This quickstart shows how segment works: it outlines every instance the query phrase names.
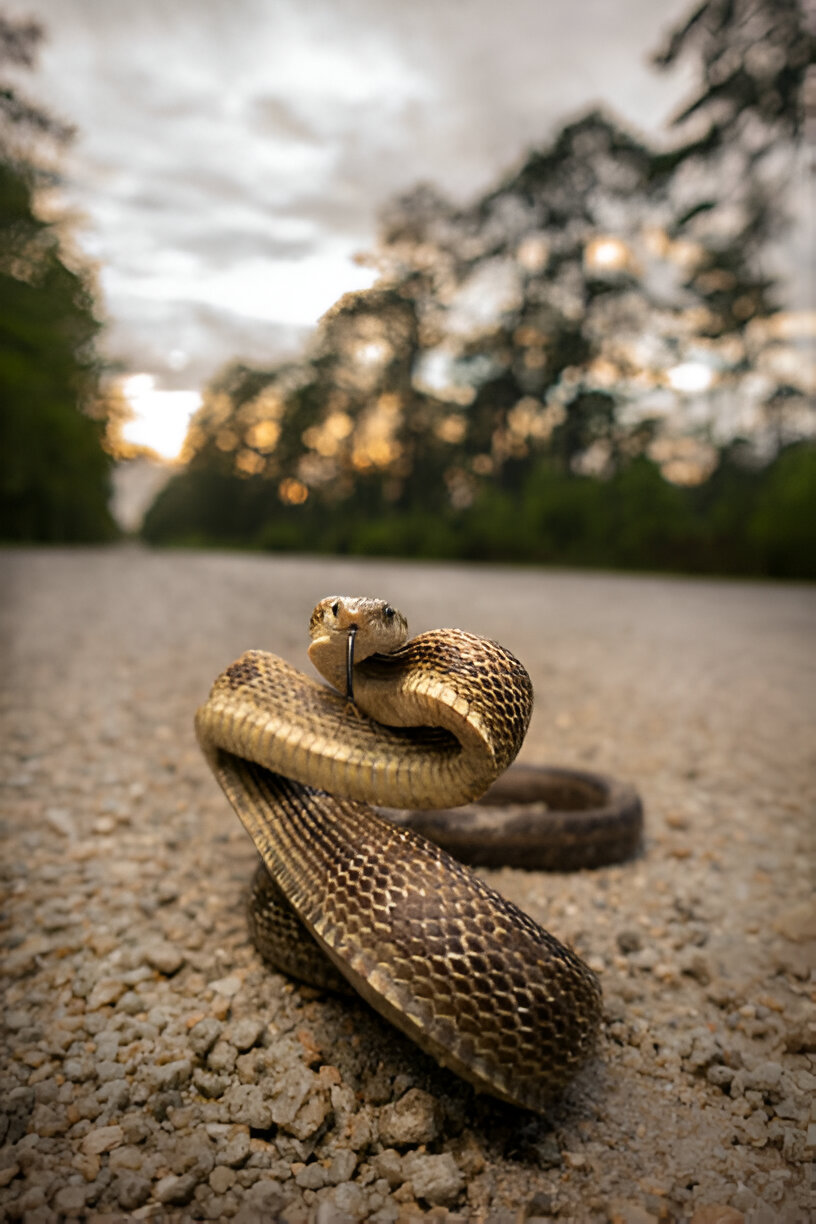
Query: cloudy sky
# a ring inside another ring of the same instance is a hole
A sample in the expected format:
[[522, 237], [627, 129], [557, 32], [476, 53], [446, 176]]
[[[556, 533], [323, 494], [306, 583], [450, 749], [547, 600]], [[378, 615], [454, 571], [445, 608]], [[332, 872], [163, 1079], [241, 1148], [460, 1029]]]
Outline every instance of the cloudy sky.
[[647, 61], [668, 27], [689, 9], [689, 0], [410, 0], [79, 0], [17, 0], [5, 7], [14, 16], [35, 15], [48, 29], [37, 72], [25, 82], [30, 93], [79, 130], [64, 163], [63, 201], [80, 217], [79, 245], [97, 261], [109, 325], [105, 348], [134, 374], [151, 375], [154, 388], [192, 392], [234, 356], [267, 365], [297, 344], [342, 292], [371, 283], [371, 273], [351, 262], [355, 252], [373, 248], [378, 210], [389, 197], [425, 179], [463, 203], [519, 163], [526, 149], [549, 138], [561, 120], [601, 101], [636, 129], [655, 136], [691, 83], [680, 74], [657, 75]]

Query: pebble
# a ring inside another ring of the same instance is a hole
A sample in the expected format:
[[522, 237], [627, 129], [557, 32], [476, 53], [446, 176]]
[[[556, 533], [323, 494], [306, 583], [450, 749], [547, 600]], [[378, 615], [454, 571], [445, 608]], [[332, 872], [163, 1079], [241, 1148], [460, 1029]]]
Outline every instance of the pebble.
[[433, 1205], [452, 1205], [464, 1188], [464, 1178], [450, 1153], [443, 1153], [439, 1155], [422, 1155], [411, 1151], [403, 1160], [403, 1173], [410, 1182], [414, 1196]]
[[209, 982], [209, 988], [216, 993], [226, 998], [231, 998], [238, 994], [242, 985], [242, 979], [236, 975], [232, 975]]
[[226, 1165], [217, 1165], [210, 1174], [209, 1179], [209, 1185], [217, 1195], [223, 1195], [235, 1184], [236, 1176], [235, 1170]]
[[381, 1141], [389, 1146], [395, 1146], [433, 1142], [439, 1134], [440, 1124], [440, 1110], [434, 1098], [426, 1092], [417, 1088], [412, 1088], [397, 1102], [385, 1105], [380, 1112], [379, 1131]]
[[221, 1097], [230, 1085], [230, 1080], [228, 1076], [220, 1075], [197, 1067], [193, 1073], [193, 1083], [203, 1097], [214, 1099]]
[[124, 1171], [115, 1178], [112, 1187], [116, 1201], [121, 1208], [128, 1211], [132, 1211], [142, 1206], [150, 1196], [152, 1188], [150, 1180], [134, 1172]]
[[68, 809], [59, 807], [47, 807], [44, 813], [45, 819], [53, 830], [67, 839], [74, 840], [77, 836], [77, 828], [75, 820]]
[[187, 1204], [192, 1197], [199, 1179], [193, 1173], [180, 1176], [170, 1174], [160, 1179], [155, 1183], [154, 1192], [159, 1202], [166, 1205], [181, 1206]]
[[118, 1125], [111, 1125], [97, 1128], [88, 1132], [81, 1142], [81, 1150], [87, 1155], [97, 1155], [108, 1152], [122, 1144], [124, 1136], [122, 1127]]
[[104, 979], [93, 986], [87, 998], [87, 1011], [93, 1011], [116, 1003], [127, 990], [127, 985], [119, 979]]
[[312, 1163], [304, 1167], [295, 1173], [295, 1183], [302, 1188], [314, 1190], [320, 1189], [328, 1183], [328, 1177], [327, 1170], [321, 1165], [317, 1163]]
[[179, 949], [170, 943], [156, 942], [145, 947], [142, 952], [143, 959], [158, 972], [169, 977], [177, 973], [185, 963], [185, 956]]
[[269, 1129], [273, 1122], [272, 1108], [270, 1102], [266, 1099], [261, 1086], [235, 1084], [228, 1089], [224, 1096], [224, 1100], [229, 1112], [229, 1117], [233, 1120], [258, 1130], [264, 1131]]
[[54, 1206], [57, 1212], [66, 1217], [77, 1217], [84, 1212], [87, 1198], [86, 1188], [82, 1185], [67, 1185], [56, 1191], [54, 1199]]
[[226, 1144], [220, 1153], [220, 1158], [225, 1165], [235, 1168], [243, 1164], [251, 1153], [251, 1145], [249, 1128], [245, 1126], [233, 1126], [228, 1133]]
[[205, 1057], [215, 1044], [223, 1030], [223, 1025], [218, 1021], [212, 1018], [205, 1018], [196, 1023], [189, 1033], [189, 1043], [194, 1052], [200, 1057]]
[[152, 1066], [147, 1073], [152, 1088], [158, 1092], [167, 1092], [173, 1089], [177, 1089], [185, 1084], [192, 1074], [192, 1065], [188, 1059], [177, 1059], [161, 1064]]
[[207, 1064], [209, 1069], [217, 1073], [230, 1072], [235, 1068], [237, 1057], [237, 1050], [230, 1042], [223, 1040], [218, 1040], [207, 1056]]

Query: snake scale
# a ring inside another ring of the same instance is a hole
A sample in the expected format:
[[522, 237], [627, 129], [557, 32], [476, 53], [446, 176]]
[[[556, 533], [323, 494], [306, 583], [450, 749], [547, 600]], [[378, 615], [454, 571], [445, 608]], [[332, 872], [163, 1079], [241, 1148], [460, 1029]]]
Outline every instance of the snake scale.
[[[254, 842], [262, 860], [254, 888], [253, 932], [261, 951], [283, 969], [330, 985], [338, 972], [379, 1012], [434, 1057], [483, 1092], [528, 1109], [543, 1111], [594, 1049], [601, 1016], [601, 991], [596, 977], [581, 959], [456, 859], [409, 828], [393, 825], [370, 806], [440, 808], [465, 804], [482, 794], [517, 755], [529, 723], [533, 698], [531, 681], [518, 659], [497, 643], [457, 629], [432, 630], [408, 641], [404, 616], [381, 599], [329, 596], [311, 614], [309, 656], [333, 689], [314, 682], [274, 655], [248, 651], [220, 675], [196, 717], [197, 736], [211, 768]], [[309, 972], [294, 936], [297, 924], [305, 925], [319, 948]], [[267, 905], [279, 892], [283, 898], [282, 927], [270, 918]]]

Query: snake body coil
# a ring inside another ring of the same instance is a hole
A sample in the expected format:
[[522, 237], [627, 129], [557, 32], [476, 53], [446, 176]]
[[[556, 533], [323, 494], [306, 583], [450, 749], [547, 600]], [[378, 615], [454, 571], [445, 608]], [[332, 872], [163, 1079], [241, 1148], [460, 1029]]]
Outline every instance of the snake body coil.
[[[600, 989], [594, 975], [580, 959], [455, 859], [411, 830], [393, 825], [367, 805], [426, 808], [457, 806], [478, 797], [517, 755], [532, 709], [532, 685], [522, 665], [499, 644], [458, 630], [433, 631], [401, 645], [408, 629], [401, 615], [380, 600], [328, 597], [312, 613], [310, 657], [340, 692], [319, 686], [273, 655], [250, 651], [223, 672], [196, 717], [197, 734], [211, 768], [253, 840], [273, 885], [263, 875], [255, 893], [265, 898], [276, 887], [339, 972], [373, 1007], [433, 1056], [481, 1090], [518, 1105], [541, 1111], [592, 1052], [600, 1019]], [[262, 909], [254, 917], [255, 938], [264, 944], [269, 924]], [[282, 967], [302, 976], [297, 952], [284, 948]], [[354, 706], [341, 694], [353, 675]]]

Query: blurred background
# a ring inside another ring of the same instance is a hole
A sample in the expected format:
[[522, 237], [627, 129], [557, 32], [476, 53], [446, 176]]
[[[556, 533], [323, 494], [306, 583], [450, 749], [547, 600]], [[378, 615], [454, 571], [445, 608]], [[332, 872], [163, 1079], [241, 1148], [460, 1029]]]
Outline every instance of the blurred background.
[[0, 13], [0, 533], [5, 541], [81, 543], [139, 537], [153, 545], [464, 559], [795, 578], [816, 578], [816, 312], [812, 295], [816, 10], [809, 0], [622, 0], [543, 5], [537, 0], [415, 0], [409, 7], [362, 0], [59, 1], [30, 0]]

